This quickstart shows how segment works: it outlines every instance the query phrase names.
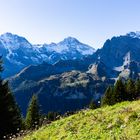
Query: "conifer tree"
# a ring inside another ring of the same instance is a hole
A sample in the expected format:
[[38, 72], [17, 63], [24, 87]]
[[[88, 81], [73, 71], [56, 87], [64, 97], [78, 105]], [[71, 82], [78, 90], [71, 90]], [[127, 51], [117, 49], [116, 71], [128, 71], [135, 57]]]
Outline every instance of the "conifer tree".
[[47, 118], [49, 121], [53, 121], [57, 120], [57, 116], [60, 114], [57, 112], [48, 112], [47, 117]]
[[104, 96], [102, 98], [101, 102], [101, 106], [107, 105], [111, 105], [114, 104], [113, 99], [112, 101], [113, 93], [113, 87], [109, 86], [106, 90]]
[[140, 80], [138, 79], [135, 83], [135, 99], [138, 98], [140, 98]]
[[[4, 82], [0, 76], [0, 138], [1, 140], [3, 136], [13, 133], [11, 134], [15, 134], [18, 130], [20, 130], [22, 126], [22, 119], [19, 108], [18, 107], [11, 92], [9, 88], [8, 81], [6, 81]], [[2, 66], [2, 62], [0, 58], [0, 73], [1, 73], [3, 69]]]
[[120, 78], [116, 83], [114, 87], [113, 98], [114, 104], [118, 102], [120, 102], [125, 101], [127, 97], [126, 98], [126, 93], [125, 86]]
[[96, 109], [97, 107], [97, 106], [94, 100], [92, 99], [89, 105], [89, 109]]
[[27, 129], [36, 129], [34, 128], [38, 127], [40, 118], [39, 107], [37, 97], [36, 95], [33, 95], [29, 104], [29, 106], [27, 110], [26, 121], [26, 125]]
[[129, 79], [126, 84], [127, 100], [131, 101], [135, 99], [136, 98], [135, 89], [135, 85], [133, 80], [131, 79]]

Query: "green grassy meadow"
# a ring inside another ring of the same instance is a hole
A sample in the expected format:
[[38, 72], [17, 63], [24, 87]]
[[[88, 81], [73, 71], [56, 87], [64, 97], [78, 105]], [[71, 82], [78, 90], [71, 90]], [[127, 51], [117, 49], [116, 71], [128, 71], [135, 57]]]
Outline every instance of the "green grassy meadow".
[[69, 117], [63, 118], [59, 120], [54, 122], [47, 126], [45, 126], [34, 132], [24, 137], [23, 140], [140, 140], [140, 101], [135, 101], [133, 102], [124, 102], [117, 104], [113, 106], [108, 106], [104, 107], [94, 110], [84, 110], [80, 111], [76, 114]]

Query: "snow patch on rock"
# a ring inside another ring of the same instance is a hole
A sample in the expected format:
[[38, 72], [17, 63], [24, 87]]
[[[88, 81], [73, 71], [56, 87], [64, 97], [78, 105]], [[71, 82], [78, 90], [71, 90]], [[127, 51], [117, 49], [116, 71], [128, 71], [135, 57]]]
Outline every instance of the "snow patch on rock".
[[120, 72], [124, 70], [126, 66], [127, 67], [128, 67], [130, 63], [131, 59], [130, 61], [131, 57], [130, 59], [130, 52], [128, 52], [123, 59], [124, 59], [123, 65], [118, 67], [114, 67], [114, 70]]

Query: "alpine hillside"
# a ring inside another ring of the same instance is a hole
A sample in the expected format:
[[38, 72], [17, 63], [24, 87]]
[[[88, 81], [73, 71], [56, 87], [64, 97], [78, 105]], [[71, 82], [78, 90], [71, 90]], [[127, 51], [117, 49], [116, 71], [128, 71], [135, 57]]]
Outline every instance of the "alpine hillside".
[[139, 107], [140, 101], [136, 101], [132, 102], [125, 102], [117, 104], [113, 106], [102, 107], [102, 108], [94, 110], [88, 110], [80, 111], [76, 114], [66, 118], [62, 118], [61, 120], [56, 121], [49, 125], [45, 126], [44, 126], [38, 130], [24, 137], [23, 140], [28, 140], [35, 139], [40, 140], [44, 139], [59, 140], [61, 139], [66, 140], [98, 140], [122, 140], [120, 139], [127, 140], [139, 140], [140, 136], [139, 127], [140, 129], [139, 119], [140, 121], [140, 109]]

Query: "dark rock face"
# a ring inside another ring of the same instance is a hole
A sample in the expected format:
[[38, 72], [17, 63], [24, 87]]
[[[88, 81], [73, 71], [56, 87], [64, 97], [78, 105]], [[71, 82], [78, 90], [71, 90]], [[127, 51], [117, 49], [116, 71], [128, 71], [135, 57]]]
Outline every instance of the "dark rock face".
[[41, 111], [47, 113], [45, 112], [52, 111], [58, 111], [58, 110], [63, 113], [66, 111], [74, 110], [82, 108], [86, 106], [90, 101], [93, 98], [97, 100], [100, 100], [101, 95], [109, 84], [113, 84], [115, 82], [112, 80], [102, 79], [91, 74], [83, 72], [77, 71], [70, 71], [72, 72], [67, 72], [60, 74], [48, 76], [48, 77], [37, 80], [32, 79], [28, 80], [20, 81], [11, 80], [11, 85], [16, 85], [17, 89], [13, 86], [13, 91], [18, 102], [21, 107], [23, 112], [25, 113], [27, 105], [33, 93], [35, 93], [38, 95], [40, 103], [42, 106]]
[[[101, 66], [102, 68], [102, 72], [104, 72], [105, 74], [105, 70], [106, 68], [106, 76], [110, 77], [111, 78], [119, 78], [117, 77], [121, 75], [121, 77], [126, 75], [128, 75], [128, 68], [131, 72], [131, 69], [133, 69], [133, 73], [135, 73], [135, 77], [134, 75], [133, 77], [131, 73], [129, 76], [135, 78], [139, 75], [140, 71], [139, 67], [140, 59], [140, 34], [139, 32], [133, 33], [135, 32], [132, 32], [126, 35], [117, 37], [113, 37], [111, 40], [107, 40], [103, 46], [103, 48], [97, 50], [93, 55], [86, 58], [88, 61], [88, 58], [90, 62], [94, 63], [94, 65], [98, 62], [99, 64], [99, 62], [105, 65], [106, 66]], [[135, 66], [134, 64], [135, 62]], [[104, 67], [104, 71], [103, 69]], [[122, 73], [124, 74], [121, 74]]]
[[102, 49], [97, 50], [97, 51], [95, 55], [96, 55], [96, 59], [100, 59], [100, 61], [101, 61], [107, 66], [113, 69], [113, 67], [117, 67], [123, 65], [124, 59], [124, 58], [127, 54], [129, 51], [130, 55], [131, 59], [130, 57], [131, 62], [133, 60], [139, 62], [140, 62], [140, 54], [139, 56], [140, 48], [140, 39], [138, 38], [133, 38], [129, 36], [121, 36], [119, 37], [114, 37], [110, 40], [107, 40], [104, 45]]

